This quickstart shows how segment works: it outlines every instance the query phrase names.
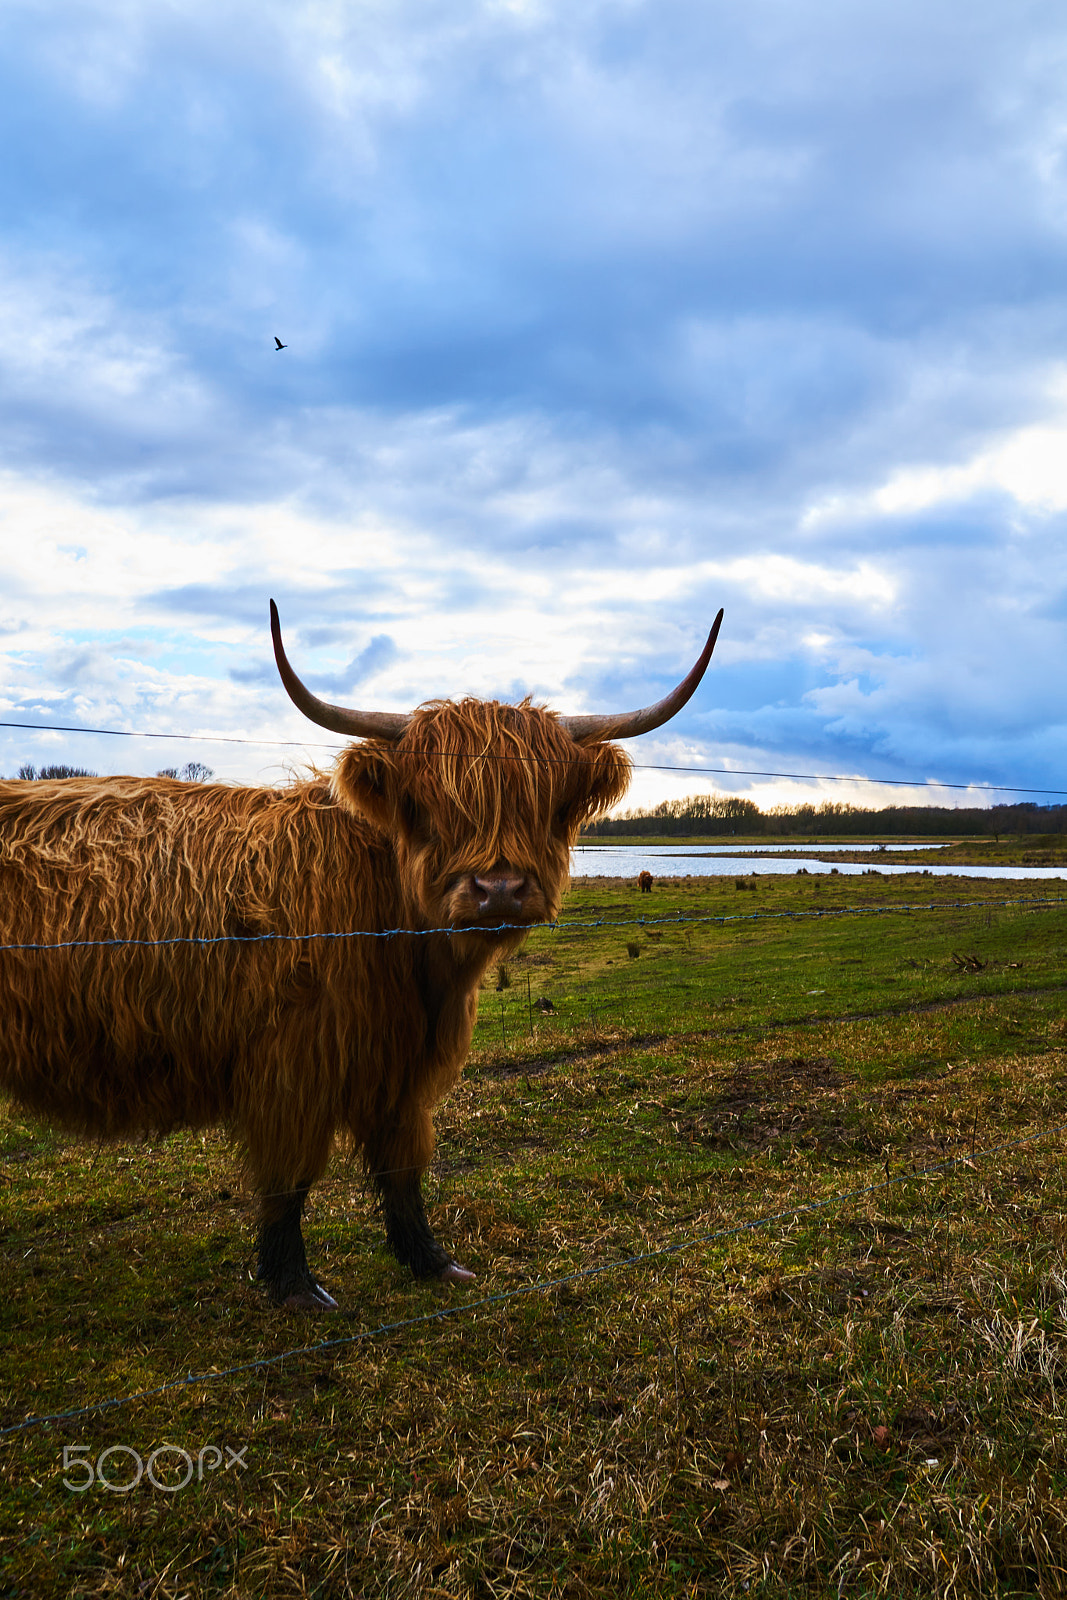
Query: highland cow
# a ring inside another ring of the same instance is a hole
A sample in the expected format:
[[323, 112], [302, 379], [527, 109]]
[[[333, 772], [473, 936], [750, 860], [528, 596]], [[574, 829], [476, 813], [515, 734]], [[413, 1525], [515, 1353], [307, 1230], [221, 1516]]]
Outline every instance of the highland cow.
[[641, 893], [651, 893], [653, 885], [653, 876], [646, 870], [642, 870], [638, 878], [638, 885]]
[[462, 1284], [474, 1277], [433, 1237], [420, 1185], [434, 1149], [433, 1108], [456, 1081], [469, 1049], [482, 975], [516, 948], [530, 926], [557, 916], [568, 879], [570, 848], [582, 823], [622, 798], [630, 760], [613, 742], [660, 726], [690, 699], [710, 659], [722, 613], [689, 677], [657, 705], [630, 714], [566, 717], [523, 703], [430, 701], [409, 715], [348, 710], [317, 700], [288, 666], [273, 600], [270, 619], [278, 668], [290, 698], [313, 722], [353, 738], [331, 771], [282, 788], [243, 788], [131, 777], [0, 783], [0, 947], [0, 1084], [22, 1107], [96, 1138], [224, 1124], [241, 1149], [260, 1201], [258, 1273], [273, 1302], [316, 1311], [337, 1306], [309, 1269], [300, 1227], [304, 1203], [340, 1136], [358, 1153], [379, 1200], [391, 1251], [416, 1275]]

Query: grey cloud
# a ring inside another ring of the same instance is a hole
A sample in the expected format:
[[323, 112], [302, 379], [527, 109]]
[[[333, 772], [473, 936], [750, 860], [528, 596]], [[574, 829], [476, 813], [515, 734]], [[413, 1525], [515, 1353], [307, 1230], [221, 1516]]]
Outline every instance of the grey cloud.
[[151, 605], [179, 616], [194, 618], [201, 622], [222, 620], [265, 625], [267, 614], [267, 600], [262, 587], [248, 586], [216, 586], [201, 584], [190, 584], [146, 593], [145, 600]]
[[269, 663], [265, 661], [243, 668], [229, 667], [227, 676], [233, 683], [249, 685], [258, 684], [274, 684], [277, 680], [277, 668], [272, 659]]
[[49, 676], [62, 687], [72, 689], [82, 686], [97, 688], [102, 684], [115, 685], [118, 679], [112, 654], [108, 649], [95, 645], [87, 645], [56, 651], [51, 656], [48, 663]]
[[350, 636], [350, 629], [340, 624], [333, 625], [310, 627], [304, 627], [301, 631], [301, 640], [307, 646], [313, 649], [325, 647], [344, 642]]
[[393, 639], [386, 635], [375, 635], [367, 646], [350, 660], [346, 666], [336, 673], [306, 673], [300, 674], [311, 689], [328, 693], [339, 694], [351, 694], [363, 683], [400, 658], [400, 653]]

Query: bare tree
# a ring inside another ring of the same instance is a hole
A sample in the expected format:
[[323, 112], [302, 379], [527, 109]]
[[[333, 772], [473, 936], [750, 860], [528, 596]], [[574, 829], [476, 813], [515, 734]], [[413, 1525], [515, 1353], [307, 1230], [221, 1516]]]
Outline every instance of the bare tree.
[[96, 773], [90, 770], [66, 765], [50, 765], [37, 769], [31, 764], [24, 764], [19, 769], [17, 776], [22, 780], [38, 780], [61, 779], [81, 777], [96, 777]]
[[181, 768], [172, 768], [160, 769], [156, 776], [177, 779], [188, 782], [204, 783], [210, 781], [214, 776], [214, 770], [205, 764], [197, 761], [191, 761]]

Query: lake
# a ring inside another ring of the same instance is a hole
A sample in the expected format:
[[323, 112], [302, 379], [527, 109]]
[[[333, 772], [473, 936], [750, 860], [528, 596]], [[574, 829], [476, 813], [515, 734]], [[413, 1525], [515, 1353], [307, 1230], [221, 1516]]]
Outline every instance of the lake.
[[[834, 870], [841, 875], [861, 875], [872, 870], [864, 863], [824, 860], [815, 857], [761, 858], [764, 853], [791, 847], [771, 844], [746, 846], [740, 854], [734, 847], [703, 843], [653, 846], [584, 844], [573, 849], [571, 870], [574, 876], [636, 878], [641, 869], [650, 871], [654, 877], [715, 876], [746, 876], [754, 874], [796, 874], [802, 867], [810, 874], [829, 874]], [[847, 853], [874, 852], [879, 858], [874, 870], [885, 876], [918, 873], [939, 877], [1022, 880], [1067, 879], [1067, 866], [1053, 867], [935, 864], [928, 868], [893, 863], [885, 859], [893, 850], [938, 849], [939, 845], [887, 845], [884, 852], [878, 844], [844, 844], [819, 847], [820, 855], [832, 858], [836, 848]]]

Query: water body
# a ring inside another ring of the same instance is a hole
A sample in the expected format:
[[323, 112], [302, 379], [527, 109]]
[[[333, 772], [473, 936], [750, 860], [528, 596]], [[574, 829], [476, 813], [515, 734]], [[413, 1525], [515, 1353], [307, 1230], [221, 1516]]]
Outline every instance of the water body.
[[[571, 873], [576, 876], [636, 878], [640, 870], [649, 870], [655, 877], [781, 875], [795, 875], [802, 867], [810, 874], [862, 875], [873, 869], [862, 863], [799, 857], [759, 859], [759, 853], [783, 847], [771, 845], [746, 846], [742, 855], [728, 847], [700, 845], [615, 846], [607, 844], [577, 846], [572, 852]], [[1053, 867], [932, 864], [929, 868], [892, 863], [880, 858], [874, 870], [884, 876], [921, 873], [934, 877], [1023, 880], [1067, 880], [1067, 866]], [[879, 846], [843, 844], [836, 848], [850, 852], [865, 850], [881, 853]], [[886, 856], [893, 849], [938, 848], [937, 844], [920, 846], [886, 846]], [[820, 847], [821, 855], [833, 855], [834, 847]]]
[[[871, 843], [865, 842], [849, 843], [842, 841], [817, 845], [821, 854], [841, 852], [878, 852], [935, 850], [943, 847], [940, 842], [904, 843]], [[727, 854], [736, 856], [738, 852], [735, 846], [701, 844], [660, 846], [655, 847], [672, 852], [693, 850], [712, 856]], [[744, 856], [760, 853], [801, 849], [800, 844], [778, 842], [746, 844], [742, 852]], [[812, 841], [802, 841], [810, 847]], [[625, 848], [640, 849], [639, 845]], [[591, 846], [583, 846], [579, 848], [594, 848]]]

